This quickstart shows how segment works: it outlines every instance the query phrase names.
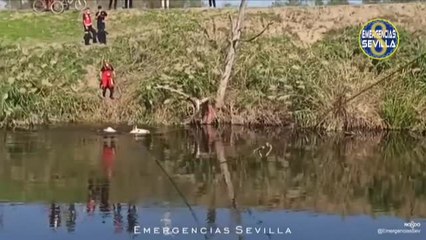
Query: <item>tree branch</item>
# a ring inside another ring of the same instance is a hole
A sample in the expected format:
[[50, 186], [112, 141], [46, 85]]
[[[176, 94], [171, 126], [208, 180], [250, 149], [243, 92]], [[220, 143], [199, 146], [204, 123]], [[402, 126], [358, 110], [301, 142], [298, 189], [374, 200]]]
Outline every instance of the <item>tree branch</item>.
[[169, 91], [177, 94], [184, 97], [184, 98], [192, 103], [195, 109], [194, 115], [195, 114], [200, 111], [200, 106], [210, 100], [208, 97], [201, 99], [191, 96], [187, 94], [182, 91], [170, 87], [168, 86], [158, 85], [154, 88], [159, 89], [167, 90]]
[[203, 27], [197, 20], [193, 19], [193, 20], [201, 29], [206, 37], [209, 41], [213, 41], [212, 40], [208, 31], [207, 28]]
[[168, 86], [157, 85], [155, 88], [158, 89], [168, 90], [169, 91], [175, 93], [184, 97], [188, 100], [191, 101], [193, 101], [193, 97], [191, 97], [191, 96], [187, 94], [182, 91], [172, 88]]
[[242, 41], [246, 42], [250, 42], [253, 41], [262, 35], [273, 23], [274, 22], [268, 22], [267, 26], [265, 26], [263, 30], [251, 38], [246, 40], [242, 40]]

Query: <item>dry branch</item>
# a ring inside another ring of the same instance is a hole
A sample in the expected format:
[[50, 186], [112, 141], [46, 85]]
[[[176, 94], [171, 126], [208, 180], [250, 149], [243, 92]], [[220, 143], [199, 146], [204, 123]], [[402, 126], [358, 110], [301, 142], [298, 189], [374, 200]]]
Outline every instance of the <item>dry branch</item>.
[[216, 25], [213, 17], [212, 20], [211, 18], [213, 28], [212, 31], [214, 33], [210, 34], [208, 29], [201, 24], [201, 23], [194, 19], [193, 18], [193, 22], [195, 22], [202, 31], [204, 34], [208, 42], [212, 44], [214, 48], [217, 48], [218, 44], [216, 37], [215, 39], [216, 33]]
[[268, 22], [268, 23], [261, 32], [260, 32], [251, 38], [246, 40], [241, 40], [245, 42], [249, 42], [253, 41], [262, 35], [273, 23], [274, 22]]
[[199, 112], [201, 108], [201, 105], [207, 102], [210, 98], [205, 98], [201, 99], [191, 96], [187, 94], [182, 91], [172, 88], [168, 86], [157, 85], [155, 88], [158, 89], [168, 90], [169, 91], [185, 97], [186, 100], [190, 101], [195, 109], [195, 113]]
[[208, 31], [207, 28], [203, 27], [197, 20], [193, 19], [193, 20], [201, 29], [208, 40], [210, 41], [212, 40]]

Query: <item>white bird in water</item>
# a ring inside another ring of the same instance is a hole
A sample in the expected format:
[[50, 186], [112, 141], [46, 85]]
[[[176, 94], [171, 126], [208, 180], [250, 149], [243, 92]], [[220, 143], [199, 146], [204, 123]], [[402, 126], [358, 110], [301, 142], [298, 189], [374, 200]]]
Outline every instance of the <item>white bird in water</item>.
[[107, 128], [102, 130], [105, 132], [110, 133], [115, 133], [116, 131], [116, 130], [110, 127]]
[[150, 132], [149, 130], [137, 128], [137, 126], [134, 126], [132, 130], [131, 129], [130, 134], [140, 135], [149, 134]]

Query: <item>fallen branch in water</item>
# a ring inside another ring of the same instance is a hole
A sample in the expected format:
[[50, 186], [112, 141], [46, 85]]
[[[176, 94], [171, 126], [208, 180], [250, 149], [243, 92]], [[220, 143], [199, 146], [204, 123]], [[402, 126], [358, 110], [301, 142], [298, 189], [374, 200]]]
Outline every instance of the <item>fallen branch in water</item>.
[[[253, 149], [253, 153], [256, 153], [256, 151], [261, 158], [268, 157], [273, 148], [271, 144], [267, 142], [266, 143], [266, 144], [257, 148], [254, 151]], [[269, 150], [264, 154], [260, 151], [262, 150], [266, 150], [267, 149]]]

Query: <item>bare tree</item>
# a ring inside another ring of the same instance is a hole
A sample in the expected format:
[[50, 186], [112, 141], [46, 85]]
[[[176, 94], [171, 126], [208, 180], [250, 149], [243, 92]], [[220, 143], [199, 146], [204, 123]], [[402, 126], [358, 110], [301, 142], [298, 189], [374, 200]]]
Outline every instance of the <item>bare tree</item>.
[[[224, 105], [226, 92], [232, 73], [239, 45], [241, 41], [241, 36], [244, 24], [245, 10], [247, 6], [247, 0], [241, 0], [239, 8], [237, 21], [235, 22], [229, 14], [231, 29], [231, 35], [229, 41], [229, 45], [224, 64], [224, 70], [221, 76], [215, 98], [207, 97], [200, 99], [189, 95], [181, 91], [165, 86], [157, 86], [158, 89], [168, 90], [169, 91], [182, 96], [192, 103], [194, 109], [193, 114], [185, 123], [198, 123], [210, 125], [216, 121], [217, 119], [216, 111], [221, 109]], [[248, 42], [252, 41], [265, 32], [266, 30], [272, 23], [270, 22], [261, 32], [250, 39], [242, 41]], [[205, 28], [203, 30], [207, 37], [211, 40], [209, 35]]]

